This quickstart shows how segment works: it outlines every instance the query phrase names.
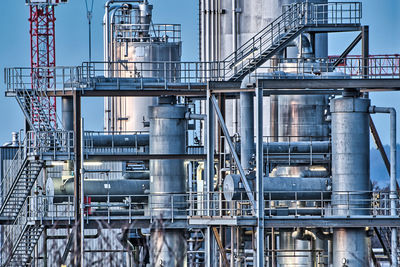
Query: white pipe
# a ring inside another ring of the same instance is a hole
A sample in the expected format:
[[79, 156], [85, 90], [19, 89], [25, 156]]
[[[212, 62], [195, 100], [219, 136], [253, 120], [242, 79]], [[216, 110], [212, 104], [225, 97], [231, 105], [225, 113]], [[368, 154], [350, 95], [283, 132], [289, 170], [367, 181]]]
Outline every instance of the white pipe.
[[232, 39], [233, 51], [234, 53], [237, 49], [237, 28], [236, 11], [236, 0], [232, 0]]
[[[396, 160], [397, 162], [396, 153], [396, 111], [394, 108], [378, 107], [372, 106], [369, 111], [372, 113], [390, 113], [390, 194], [391, 216], [397, 216], [396, 211], [397, 189], [397, 183], [396, 176], [397, 178], [396, 167]], [[397, 250], [397, 229], [394, 227], [391, 234], [391, 248], [392, 250], [391, 255], [392, 263], [391, 267], [398, 267]]]

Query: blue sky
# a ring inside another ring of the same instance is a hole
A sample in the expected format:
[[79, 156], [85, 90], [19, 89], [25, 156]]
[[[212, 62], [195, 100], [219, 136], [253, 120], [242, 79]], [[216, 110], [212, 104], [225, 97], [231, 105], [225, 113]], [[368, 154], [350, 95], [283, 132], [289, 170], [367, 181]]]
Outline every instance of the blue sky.
[[[84, 0], [72, 0], [67, 4], [56, 8], [56, 40], [57, 66], [68, 66], [79, 65], [88, 58], [88, 49], [87, 22]], [[22, 0], [1, 0], [3, 13], [0, 17], [0, 72], [5, 67], [30, 66], [30, 61], [29, 24], [28, 25], [29, 9]], [[400, 53], [400, 0], [363, 0], [363, 25], [370, 25], [370, 48], [371, 54], [383, 54]], [[182, 61], [196, 61], [198, 54], [198, 16], [198, 0], [149, 0], [154, 6], [154, 22], [161, 23], [182, 23], [183, 49]], [[1, 117], [0, 144], [8, 141], [11, 137], [11, 131], [16, 131], [24, 127], [22, 112], [18, 106], [15, 99], [4, 97], [5, 86], [3, 82], [3, 75], [0, 75], [0, 111]], [[103, 56], [102, 23], [104, 0], [94, 0], [93, 31], [93, 60], [101, 61]], [[86, 125], [85, 129], [101, 130], [103, 123], [102, 109], [104, 104], [101, 99], [84, 99], [83, 109]], [[330, 34], [329, 53], [332, 55], [341, 53], [358, 33]], [[381, 106], [395, 106], [400, 112], [399, 93], [390, 92], [390, 93], [371, 94], [373, 104]], [[389, 123], [385, 115], [374, 115], [384, 143], [388, 143], [389, 139], [387, 128]], [[358, 49], [352, 53], [360, 53]]]

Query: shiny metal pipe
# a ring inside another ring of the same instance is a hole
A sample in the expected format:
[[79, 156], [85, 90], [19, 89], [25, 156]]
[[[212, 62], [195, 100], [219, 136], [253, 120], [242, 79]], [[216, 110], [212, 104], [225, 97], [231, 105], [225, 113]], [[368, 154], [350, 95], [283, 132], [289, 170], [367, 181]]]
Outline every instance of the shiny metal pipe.
[[73, 114], [73, 101], [72, 97], [62, 97], [62, 122], [64, 130], [69, 131], [73, 131], [73, 121], [74, 123]]
[[248, 171], [254, 167], [251, 163], [253, 160], [253, 155], [255, 154], [254, 131], [254, 94], [250, 92], [242, 92], [240, 94], [241, 128], [241, 163], [244, 170]]
[[[311, 178], [289, 177], [264, 177], [264, 196], [265, 200], [319, 200], [323, 199], [328, 200], [331, 194], [331, 178]], [[245, 197], [245, 192], [240, 183], [240, 176], [235, 174], [230, 174], [225, 177], [223, 187], [225, 199], [229, 201], [232, 200], [236, 200]]]
[[317, 141], [313, 142], [307, 141], [298, 141], [296, 142], [274, 142], [264, 143], [263, 146], [264, 154], [269, 153], [312, 153], [310, 152], [317, 153], [330, 153], [330, 141]]
[[[369, 111], [372, 113], [390, 113], [390, 194], [391, 216], [397, 216], [396, 207], [396, 199], [398, 198], [397, 191], [397, 179], [396, 181], [397, 173], [397, 165], [396, 167], [397, 162], [396, 141], [397, 136], [396, 127], [397, 121], [396, 110], [393, 108], [378, 107], [372, 106]], [[391, 252], [392, 267], [398, 267], [398, 262], [397, 249], [392, 248], [397, 248], [398, 244], [397, 237], [397, 228], [392, 228], [391, 238], [391, 242], [392, 254]]]
[[[84, 192], [85, 196], [91, 196], [92, 201], [107, 201], [108, 195], [110, 201], [121, 201], [128, 196], [131, 196], [131, 201], [136, 202], [134, 201], [142, 202], [148, 200], [149, 186], [149, 180], [129, 180], [125, 179], [107, 180], [99, 180], [92, 179], [84, 181]], [[53, 201], [55, 203], [59, 203], [68, 200], [68, 196], [74, 196], [74, 184], [73, 180], [69, 180], [65, 184], [61, 178], [49, 178], [46, 186], [50, 196], [54, 196]]]
[[94, 147], [103, 147], [122, 146], [126, 147], [130, 146], [132, 147], [141, 146], [148, 146], [149, 144], [149, 134], [134, 134], [128, 135], [130, 134], [122, 135], [124, 134], [120, 135], [86, 135], [85, 137], [85, 141], [90, 143]]

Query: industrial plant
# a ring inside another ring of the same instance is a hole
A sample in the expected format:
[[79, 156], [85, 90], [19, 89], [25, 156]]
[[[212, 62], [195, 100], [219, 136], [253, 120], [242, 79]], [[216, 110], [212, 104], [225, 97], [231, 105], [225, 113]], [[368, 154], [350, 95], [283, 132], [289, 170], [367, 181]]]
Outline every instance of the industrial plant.
[[[400, 208], [396, 168], [396, 109], [389, 106], [376, 106], [370, 93], [400, 90], [400, 55], [371, 55], [369, 50], [369, 25], [362, 24], [363, 8], [368, 2], [337, 2], [322, 0], [198, 0], [199, 61], [183, 62], [181, 24], [157, 24], [158, 18], [152, 14], [159, 7], [150, 0], [109, 0], [104, 4], [103, 23], [104, 59], [97, 61], [84, 59], [75, 66], [58, 66], [55, 61], [56, 10], [70, 4], [67, 0], [25, 0], [29, 12], [31, 58], [24, 67], [9, 66], [5, 69], [3, 90], [9, 101], [15, 101], [24, 117], [24, 129], [11, 133], [12, 140], [0, 147], [0, 224], [0, 266], [30, 266], [221, 267], [398, 267], [400, 256], [399, 242]], [[375, 187], [370, 178], [370, 139], [375, 142], [389, 175], [386, 188]], [[84, 98], [102, 98], [104, 105], [103, 113], [96, 114], [104, 120], [103, 131], [86, 128], [82, 104]], [[328, 54], [328, 35], [353, 31], [356, 37], [337, 57]], [[374, 114], [385, 113], [390, 124], [384, 130], [375, 126]], [[380, 136], [382, 132], [390, 132], [390, 152], [385, 151]], [[361, 48], [361, 54], [353, 54], [356, 46]]]

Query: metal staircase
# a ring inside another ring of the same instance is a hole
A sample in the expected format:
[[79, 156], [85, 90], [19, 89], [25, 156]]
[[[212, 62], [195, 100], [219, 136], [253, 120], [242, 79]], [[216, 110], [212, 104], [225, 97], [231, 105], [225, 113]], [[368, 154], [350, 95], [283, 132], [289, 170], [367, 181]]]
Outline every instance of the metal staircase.
[[20, 78], [20, 88], [24, 88], [21, 90], [17, 90], [15, 96], [18, 103], [24, 114], [26, 119], [30, 125], [31, 129], [38, 131], [46, 131], [50, 132], [56, 130], [54, 129], [58, 127], [50, 120], [49, 107], [52, 105], [46, 92], [47, 89], [42, 90], [38, 89], [27, 89], [21, 75]]
[[[27, 148], [35, 146], [39, 147], [48, 146], [52, 146], [55, 150], [61, 143], [56, 134], [56, 125], [52, 124], [48, 112], [48, 108], [51, 103], [46, 94], [46, 90], [41, 90], [35, 89], [27, 90], [24, 85], [22, 90], [18, 90], [15, 97], [23, 112], [33, 131], [28, 133], [8, 169], [6, 174], [1, 183], [1, 190], [2, 204], [0, 210], [0, 216], [4, 216], [13, 221], [13, 224], [5, 228], [5, 238], [2, 248], [7, 256], [6, 262], [2, 262], [4, 266], [23, 266], [30, 262], [32, 252], [38, 241], [44, 228], [42, 225], [37, 224], [29, 217], [28, 203], [31, 190], [37, 179], [44, 165], [44, 161], [37, 157], [27, 152]], [[38, 140], [39, 143], [31, 144], [32, 140]], [[35, 139], [28, 135], [37, 135]], [[48, 142], [52, 139], [52, 143]]]
[[4, 258], [2, 258], [2, 266], [28, 266], [31, 259], [31, 255], [45, 227], [30, 220], [29, 217], [28, 201], [33, 200], [27, 198], [25, 202], [23, 203], [23, 207], [17, 215], [17, 217], [13, 224], [5, 227], [5, 236], [4, 241], [1, 248], [2, 252], [2, 255], [8, 255]]
[[34, 184], [36, 180], [39, 175], [44, 164], [41, 160], [31, 160], [25, 157], [18, 172], [16, 176], [12, 182], [9, 190], [2, 203], [0, 210], [0, 216], [8, 217], [15, 220], [21, 209], [26, 199], [29, 195]]
[[275, 20], [259, 32], [243, 45], [236, 51], [227, 57], [224, 61], [228, 70], [225, 76], [226, 80], [233, 81], [237, 81], [242, 80], [245, 76], [254, 71], [291, 42], [302, 33], [306, 24], [307, 10], [308, 3], [297, 3], [289, 6], [285, 12]]
[[284, 13], [259, 32], [229, 56], [223, 61], [224, 79], [230, 81], [241, 81], [245, 76], [254, 71], [284, 48], [288, 46], [291, 42], [310, 27], [328, 26], [359, 25], [361, 16], [361, 7], [355, 3], [337, 3], [319, 4], [305, 2], [301, 3], [296, 3], [285, 6]]

